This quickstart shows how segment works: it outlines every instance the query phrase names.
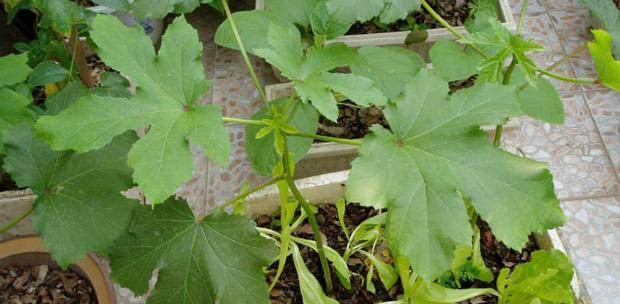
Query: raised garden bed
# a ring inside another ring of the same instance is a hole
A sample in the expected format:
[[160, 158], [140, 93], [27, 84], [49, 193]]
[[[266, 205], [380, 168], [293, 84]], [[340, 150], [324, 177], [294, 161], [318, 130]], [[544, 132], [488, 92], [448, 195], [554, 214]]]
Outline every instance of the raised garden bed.
[[[296, 178], [301, 178], [315, 176], [321, 174], [351, 169], [351, 163], [357, 155], [357, 146], [348, 145], [330, 142], [315, 142], [310, 150], [307, 154], [296, 166]], [[291, 93], [292, 87], [292, 83], [283, 83], [281, 84], [269, 85], [265, 87], [265, 93], [270, 100], [289, 97]], [[511, 119], [504, 127], [504, 131], [510, 131], [520, 129], [519, 119]], [[363, 130], [358, 129], [351, 131], [349, 127], [344, 138], [353, 139], [356, 138], [349, 135], [364, 133]], [[495, 132], [495, 126], [483, 126], [482, 129], [488, 132], [491, 140], [493, 139]], [[381, 121], [382, 114], [373, 117], [379, 123], [383, 122]], [[369, 121], [369, 125], [376, 122]], [[333, 136], [336, 134], [324, 134]], [[366, 111], [372, 111], [367, 108]], [[321, 132], [321, 126], [318, 131]], [[334, 124], [332, 121], [328, 123]]]
[[[345, 196], [345, 185], [349, 171], [342, 171], [298, 180], [296, 183], [303, 196], [311, 203], [318, 206], [317, 221], [324, 222], [320, 226], [322, 234], [326, 236], [326, 243], [337, 251], [347, 241], [341, 230], [335, 232], [340, 228], [336, 214], [336, 207], [328, 206]], [[566, 250], [556, 230], [550, 230], [546, 233], [541, 235], [531, 235], [529, 244], [523, 252], [518, 252], [508, 249], [494, 237], [483, 222], [479, 222], [482, 238], [481, 244], [482, 254], [486, 264], [496, 276], [500, 268], [507, 267], [511, 268], [529, 260], [529, 254], [536, 249], [548, 250], [553, 249], [559, 250], [566, 254]], [[250, 218], [254, 218], [258, 225], [268, 227], [271, 221], [272, 217], [276, 215], [279, 207], [279, 195], [276, 187], [269, 187], [250, 196], [246, 204], [246, 213]], [[399, 285], [397, 284], [389, 291], [378, 289], [374, 296], [363, 289], [360, 285], [348, 290], [343, 288], [335, 290], [330, 296], [339, 300], [344, 300], [340, 303], [377, 303], [383, 301], [395, 300], [399, 294]], [[300, 303], [301, 296], [297, 290], [295, 269], [289, 260], [287, 268], [271, 294], [272, 303]], [[376, 214], [376, 210], [349, 204], [346, 209], [349, 215], [346, 219], [348, 228], [352, 228], [362, 220]], [[582, 281], [576, 271], [571, 284], [575, 297], [576, 303], [589, 303]], [[318, 279], [321, 271], [318, 258], [312, 250], [306, 251], [302, 250], [302, 254], [308, 262], [308, 267]], [[353, 256], [349, 265], [349, 269], [354, 272], [358, 269], [360, 277], [365, 277], [363, 261], [357, 261], [358, 257]], [[300, 226], [297, 232], [292, 234], [302, 238], [312, 238], [311, 232], [307, 226]], [[472, 301], [466, 301], [460, 303], [496, 303], [492, 296], [482, 296]], [[273, 277], [273, 265], [265, 276], [268, 281]], [[382, 286], [379, 280], [374, 286]], [[351, 280], [354, 286], [356, 280]], [[352, 274], [352, 278], [359, 277]]]
[[[404, 45], [410, 31], [395, 31], [393, 32], [362, 34], [348, 34], [333, 40], [327, 41], [326, 44], [338, 42], [341, 42], [351, 47], [358, 47], [366, 45]], [[516, 31], [517, 27], [508, 0], [497, 0], [497, 2], [502, 23], [505, 27], [512, 31]], [[453, 34], [444, 28], [440, 27], [427, 29], [428, 37], [425, 42], [433, 42], [441, 40], [452, 40], [456, 39]], [[261, 10], [265, 9], [265, 4], [264, 0], [256, 0], [256, 9]], [[461, 33], [466, 34], [467, 32], [463, 26], [457, 26], [456, 29]], [[354, 25], [352, 31], [361, 31], [363, 26], [358, 26]], [[428, 19], [425, 17], [421, 17], [424, 21]]]

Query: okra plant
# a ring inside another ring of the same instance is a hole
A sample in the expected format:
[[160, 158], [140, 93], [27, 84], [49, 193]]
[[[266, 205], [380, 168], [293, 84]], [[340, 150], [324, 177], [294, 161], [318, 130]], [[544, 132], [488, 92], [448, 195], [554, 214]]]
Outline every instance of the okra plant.
[[[29, 187], [38, 195], [32, 220], [53, 258], [64, 268], [92, 250], [109, 256], [113, 280], [139, 294], [146, 294], [154, 271], [158, 280], [149, 294], [148, 303], [269, 303], [269, 292], [281, 274], [290, 254], [297, 270], [304, 303], [338, 303], [328, 296], [334, 284], [351, 285], [347, 261], [354, 253], [370, 259], [369, 279], [375, 270], [385, 288], [401, 283], [405, 294], [396, 303], [454, 303], [484, 294], [498, 295], [501, 303], [573, 303], [570, 285], [573, 273], [569, 260], [557, 250], [535, 252], [531, 262], [500, 272], [496, 288], [458, 289], [462, 282], [494, 280], [481, 257], [478, 218], [487, 222], [496, 237], [511, 249], [522, 250], [530, 235], [561, 226], [566, 220], [553, 189], [552, 177], [545, 164], [515, 155], [501, 149], [502, 126], [509, 118], [525, 115], [551, 123], [562, 123], [564, 114], [560, 98], [546, 77], [577, 83], [599, 83], [618, 90], [620, 63], [611, 55], [611, 38], [606, 31], [597, 31], [589, 47], [601, 73], [599, 79], [569, 78], [537, 66], [528, 54], [545, 49], [520, 34], [527, 5], [525, 0], [517, 33], [511, 33], [492, 18], [464, 36], [439, 16], [425, 0], [418, 3], [460, 39], [461, 44], [446, 42], [436, 44], [431, 52], [434, 68], [430, 71], [417, 53], [397, 47], [363, 47], [355, 50], [341, 44], [326, 44], [320, 39], [304, 47], [298, 21], [312, 23], [312, 17], [281, 1], [278, 7], [299, 19], [294, 22], [262, 11], [259, 19], [243, 19], [243, 13], [232, 14], [225, 0], [220, 4], [228, 18], [219, 29], [217, 43], [239, 49], [264, 105], [251, 119], [224, 117], [219, 105], [199, 103], [199, 98], [211, 88], [200, 60], [203, 49], [196, 32], [181, 15], [168, 27], [158, 53], [140, 28], [127, 28], [114, 16], [95, 16], [89, 34], [102, 61], [136, 84], [135, 93], [124, 95], [98, 94], [73, 81], [47, 101], [45, 111], [32, 126], [15, 117], [32, 120], [23, 104], [1, 104], [17, 114], [0, 116], [4, 135], [4, 168], [21, 187]], [[359, 152], [348, 177], [346, 198], [337, 203], [341, 219], [347, 201], [384, 210], [347, 234], [349, 243], [343, 255], [326, 246], [316, 221], [316, 210], [295, 185], [295, 163], [305, 156], [314, 139], [358, 146]], [[190, 145], [201, 148], [209, 159], [224, 166], [232, 153], [226, 123], [246, 124], [246, 150], [256, 171], [272, 178], [255, 188], [246, 189], [205, 216], [197, 217], [184, 200], [173, 198], [176, 189], [191, 177], [193, 168]], [[359, 107], [376, 106], [383, 110], [390, 129], [375, 124], [361, 141], [315, 135], [320, 115], [333, 120], [338, 116], [338, 100], [349, 99]], [[281, 230], [259, 228], [243, 214], [243, 203], [248, 196], [273, 184], [279, 192]], [[294, 83], [290, 98], [268, 100], [251, 64], [248, 51], [267, 60]], [[322, 283], [308, 270], [298, 247], [306, 246], [319, 253], [323, 274]], [[449, 81], [476, 77], [475, 86], [449, 93]], [[296, 237], [291, 233], [306, 220], [311, 225], [314, 241]], [[136, 184], [144, 194], [145, 203], [120, 194]], [[263, 268], [279, 261], [273, 285], [266, 284]], [[403, 1], [381, 1], [382, 8], [366, 15], [380, 16]], [[375, 253], [378, 244], [386, 242], [391, 261], [380, 260]], [[480, 125], [497, 125], [494, 144], [490, 144]], [[5, 70], [17, 65], [0, 63], [3, 85], [11, 86], [25, 78], [5, 80]], [[256, 22], [253, 28], [237, 26], [236, 20]], [[310, 8], [317, 1], [296, 1]], [[145, 134], [138, 139], [134, 130], [143, 129]], [[370, 278], [365, 287], [371, 291], [375, 288]], [[344, 5], [356, 1], [326, 1]], [[332, 282], [332, 270], [339, 281]]]

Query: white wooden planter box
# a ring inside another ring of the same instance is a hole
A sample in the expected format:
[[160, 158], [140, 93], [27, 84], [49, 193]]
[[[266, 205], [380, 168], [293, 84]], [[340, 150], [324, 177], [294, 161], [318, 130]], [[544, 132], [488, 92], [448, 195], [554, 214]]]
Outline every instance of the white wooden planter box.
[[[351, 163], [357, 155], [357, 146], [328, 142], [324, 143], [314, 143], [308, 153], [296, 166], [296, 178], [302, 178], [321, 174], [351, 169]], [[269, 100], [281, 98], [288, 98], [292, 91], [292, 83], [283, 83], [281, 84], [269, 85], [265, 87], [265, 92]], [[504, 127], [504, 132], [520, 129], [519, 118], [512, 118]], [[484, 126], [481, 128], [489, 133], [490, 138], [493, 138], [495, 133], [495, 126]]]
[[[407, 37], [410, 31], [400, 31], [398, 32], [393, 32], [369, 34], [345, 35], [333, 40], [326, 41], [326, 44], [340, 42], [352, 47], [359, 47], [367, 45], [374, 45], [378, 46], [391, 45], [404, 45]], [[455, 40], [457, 39], [451, 32], [444, 28], [427, 29], [428, 37], [424, 43], [410, 45], [409, 48], [415, 50], [424, 57], [428, 61], [428, 51], [434, 42], [442, 40]], [[517, 26], [508, 0], [497, 0], [500, 17], [503, 25], [512, 32], [516, 32]], [[265, 10], [265, 4], [264, 0], [256, 0], [256, 10]], [[465, 27], [459, 26], [454, 28], [461, 34], [467, 34]]]
[[[339, 199], [345, 197], [345, 186], [349, 171], [342, 171], [296, 180], [296, 184], [305, 198], [315, 205], [324, 204], [333, 204]], [[277, 215], [279, 208], [279, 198], [276, 186], [271, 186], [250, 196], [246, 201], [246, 212], [247, 216], [254, 219], [262, 215]], [[542, 250], [556, 249], [561, 251], [569, 257], [567, 250], [557, 230], [553, 229], [542, 235], [535, 235], [537, 244]], [[581, 277], [575, 268], [571, 286], [575, 295], [576, 303], [581, 304], [590, 304], [591, 302], [584, 286], [585, 286]]]

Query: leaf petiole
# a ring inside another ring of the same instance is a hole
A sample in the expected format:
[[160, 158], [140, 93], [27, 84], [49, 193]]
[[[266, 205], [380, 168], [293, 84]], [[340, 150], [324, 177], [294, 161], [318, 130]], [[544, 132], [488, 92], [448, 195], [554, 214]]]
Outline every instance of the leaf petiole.
[[0, 234], [2, 234], [6, 232], [18, 224], [27, 217], [34, 211], [34, 207], [31, 207], [31, 208], [19, 216], [14, 219], [9, 223], [1, 228], [0, 229]]
[[278, 182], [279, 181], [284, 180], [284, 176], [278, 176], [252, 189], [246, 191], [238, 195], [234, 198], [218, 206], [218, 208], [225, 208], [233, 204], [238, 201], [246, 198], [250, 195], [263, 189]]

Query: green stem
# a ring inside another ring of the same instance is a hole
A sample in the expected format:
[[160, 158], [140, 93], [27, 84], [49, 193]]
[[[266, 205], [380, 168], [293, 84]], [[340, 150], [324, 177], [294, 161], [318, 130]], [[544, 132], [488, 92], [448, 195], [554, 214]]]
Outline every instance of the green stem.
[[529, 0], [524, 0], [523, 4], [522, 5], [519, 21], [517, 29], [517, 34], [520, 34], [522, 29], [523, 25], [526, 15], [526, 11], [528, 6]]
[[332, 142], [344, 144], [349, 145], [353, 145], [358, 146], [362, 144], [363, 143], [359, 140], [355, 140], [338, 138], [334, 137], [302, 133], [286, 133], [286, 135], [291, 136], [298, 137], [311, 138], [327, 142]]
[[596, 80], [592, 79], [588, 79], [574, 78], [561, 75], [552, 72], [544, 69], [537, 69], [538, 72], [544, 75], [561, 80], [567, 82], [577, 83], [586, 84], [592, 84], [596, 83]]
[[283, 136], [283, 145], [284, 149], [282, 158], [285, 177], [290, 189], [308, 217], [308, 220], [311, 226], [319, 255], [325, 282], [327, 292], [331, 292], [333, 288], [329, 265], [327, 261], [320, 231], [316, 218], [312, 209], [297, 187], [293, 179], [293, 175], [294, 173], [289, 164], [289, 160], [287, 140], [286, 136]]
[[269, 105], [269, 101], [266, 96], [262, 85], [259, 80], [254, 70], [251, 62], [246, 51], [237, 28], [233, 17], [227, 2], [227, 0], [221, 0], [226, 15], [230, 23], [231, 28], [238, 45], [244, 61], [247, 67], [249, 73], [255, 83], [255, 85], [262, 100], [265, 105]]
[[34, 211], [34, 208], [32, 206], [31, 208], [22, 214], [0, 229], [0, 234], [2, 234], [6, 232], [18, 224], [27, 217]]
[[224, 122], [233, 123], [245, 124], [258, 125], [262, 125], [267, 126], [268, 124], [262, 121], [258, 120], [252, 120], [244, 119], [229, 117], [224, 117], [222, 118]]
[[[515, 69], [517, 62], [516, 58], [513, 55], [513, 58], [509, 66], [505, 72], [504, 74], [503, 81], [503, 85], [508, 85], [510, 82], [510, 80]], [[499, 147], [501, 142], [501, 139], [503, 131], [503, 125], [499, 124], [496, 127], [494, 142], [494, 147]]]
[[551, 71], [572, 58], [578, 55], [588, 47], [585, 43], [578, 48], [573, 51], [564, 57], [554, 63], [546, 68], [547, 71]]
[[[435, 19], [445, 28], [449, 31], [456, 37], [460, 39], [464, 39], [467, 38], [452, 26], [444, 19], [428, 4], [426, 0], [421, 0], [423, 7], [428, 11], [431, 16]], [[484, 57], [488, 59], [489, 55], [476, 45], [474, 44], [469, 45]]]
[[238, 195], [234, 198], [218, 206], [218, 208], [225, 208], [229, 206], [242, 199], [244, 199], [250, 195], [267, 187], [274, 184], [279, 181], [283, 180], [285, 178], [282, 176], [278, 176], [252, 189], [246, 191]]

